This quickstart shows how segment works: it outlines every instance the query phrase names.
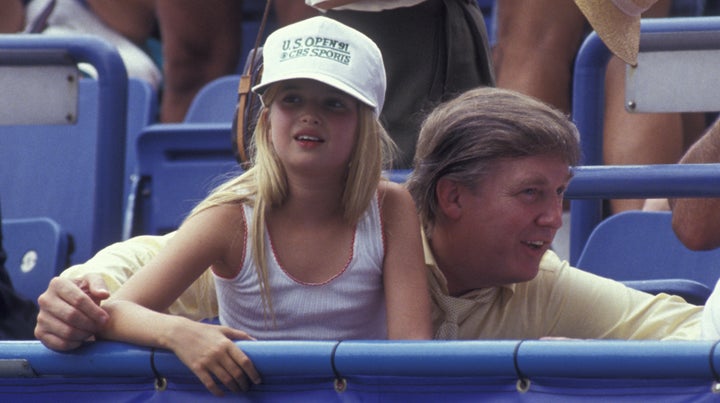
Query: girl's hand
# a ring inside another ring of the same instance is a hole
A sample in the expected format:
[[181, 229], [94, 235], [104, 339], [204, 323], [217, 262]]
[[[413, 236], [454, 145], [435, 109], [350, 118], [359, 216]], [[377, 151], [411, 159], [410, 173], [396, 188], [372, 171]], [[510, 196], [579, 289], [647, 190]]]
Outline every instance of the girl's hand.
[[196, 374], [209, 391], [218, 396], [224, 395], [221, 389], [216, 383], [213, 376], [233, 392], [248, 391], [250, 382], [257, 384], [262, 381], [250, 359], [234, 344], [233, 340], [255, 340], [243, 331], [224, 326], [212, 325], [196, 322], [190, 322], [172, 337], [171, 348], [180, 359], [186, 365]]

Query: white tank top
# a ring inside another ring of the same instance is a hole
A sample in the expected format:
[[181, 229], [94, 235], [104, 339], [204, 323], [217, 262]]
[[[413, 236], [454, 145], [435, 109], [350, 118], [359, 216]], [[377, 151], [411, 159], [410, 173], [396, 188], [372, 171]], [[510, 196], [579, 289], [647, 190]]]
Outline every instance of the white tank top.
[[[219, 308], [220, 323], [244, 331], [259, 340], [337, 340], [360, 339], [387, 339], [386, 313], [382, 273], [382, 264], [384, 256], [383, 235], [378, 200], [376, 196], [355, 227], [352, 255], [347, 265], [340, 273], [324, 283], [310, 284], [296, 281], [280, 266], [273, 250], [270, 236], [266, 234], [268, 270], [269, 287], [271, 291], [275, 325], [269, 315], [264, 313], [259, 284], [251, 248], [246, 247], [251, 241], [249, 234], [246, 240], [243, 266], [236, 278], [228, 279], [214, 275]], [[246, 233], [252, 218], [252, 208], [245, 205]]]

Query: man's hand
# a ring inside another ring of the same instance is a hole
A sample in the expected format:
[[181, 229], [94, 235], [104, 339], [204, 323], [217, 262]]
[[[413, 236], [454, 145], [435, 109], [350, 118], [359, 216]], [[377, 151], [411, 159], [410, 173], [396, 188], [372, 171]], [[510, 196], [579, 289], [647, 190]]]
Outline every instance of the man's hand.
[[62, 351], [77, 348], [85, 341], [94, 338], [94, 336], [108, 320], [108, 314], [99, 306], [100, 302], [108, 298], [110, 294], [102, 277], [97, 274], [88, 274], [80, 278], [72, 280], [58, 277], [52, 279], [47, 290], [38, 297], [39, 312], [34, 335], [48, 348]]

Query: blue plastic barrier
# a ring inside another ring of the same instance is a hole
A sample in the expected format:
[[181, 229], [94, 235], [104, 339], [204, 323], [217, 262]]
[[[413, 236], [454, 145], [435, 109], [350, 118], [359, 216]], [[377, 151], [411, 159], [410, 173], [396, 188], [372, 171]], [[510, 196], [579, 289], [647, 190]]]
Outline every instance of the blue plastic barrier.
[[574, 176], [567, 189], [566, 198], [571, 200], [570, 262], [575, 266], [592, 230], [602, 221], [602, 198], [650, 198], [673, 197], [720, 197], [720, 164], [669, 164], [665, 165], [605, 166], [597, 165], [574, 167]]
[[[583, 166], [603, 165], [602, 149], [603, 137], [602, 133], [604, 110], [604, 85], [606, 65], [612, 55], [596, 33], [592, 33], [585, 40], [578, 53], [575, 64], [573, 83], [573, 119], [577, 125], [581, 135], [581, 143], [583, 154]], [[570, 262], [575, 265], [586, 241], [594, 227], [603, 219], [602, 206], [602, 198], [611, 198], [615, 195], [597, 193], [591, 200], [573, 200], [571, 214]], [[643, 20], [641, 26], [641, 35], [669, 33], [697, 34], [697, 38], [703, 40], [703, 36], [709, 32], [720, 32], [720, 17], [691, 17], [689, 18], [672, 18]], [[641, 197], [652, 197], [652, 195], [645, 195]]]
[[[251, 387], [249, 392], [236, 395], [229, 392], [224, 398], [236, 401], [415, 401], [424, 402], [447, 401], [556, 402], [560, 401], [607, 402], [634, 402], [648, 400], [655, 402], [717, 401], [717, 367], [720, 363], [720, 355], [713, 342], [605, 341], [508, 341], [447, 341], [243, 342], [237, 343], [253, 361], [263, 380], [262, 384]], [[71, 353], [60, 353], [47, 350], [37, 342], [1, 342], [0, 350], [0, 399], [7, 401], [130, 401], [213, 401], [222, 399], [211, 395], [173, 354], [115, 343], [94, 343]]]
[[704, 305], [720, 276], [720, 249], [708, 251], [693, 251], [684, 246], [673, 232], [671, 224], [671, 212], [626, 211], [609, 217], [596, 226], [588, 240], [576, 266], [588, 271], [609, 278], [621, 281], [632, 281], [627, 285], [655, 294], [662, 292], [681, 296], [691, 303]]
[[127, 74], [123, 63], [116, 49], [98, 38], [87, 36], [57, 37], [53, 36], [13, 34], [0, 36], [0, 63], [31, 69], [48, 64], [71, 65], [81, 63], [92, 65], [97, 72], [98, 79], [68, 77], [68, 86], [77, 85], [77, 115], [67, 117], [67, 124], [26, 124], [0, 125], [0, 187], [2, 191], [3, 218], [20, 218], [46, 216], [58, 222], [72, 237], [74, 248], [71, 258], [72, 264], [85, 261], [101, 248], [121, 239], [124, 153], [125, 147], [127, 96]]
[[131, 235], [135, 201], [139, 179], [137, 156], [137, 139], [144, 128], [156, 122], [158, 118], [159, 101], [157, 92], [147, 82], [137, 79], [129, 79], [128, 86], [127, 133], [125, 151], [123, 201], [123, 227], [122, 240], [128, 239]]
[[8, 256], [5, 265], [15, 290], [21, 295], [31, 300], [35, 301], [40, 294], [45, 291], [50, 280], [61, 272], [66, 267], [69, 252], [68, 243], [68, 234], [55, 221], [45, 217], [35, 217], [20, 219], [2, 219], [2, 226], [3, 241], [2, 246]]
[[193, 207], [206, 196], [213, 187], [219, 185], [230, 175], [237, 175], [240, 169], [235, 159], [231, 146], [231, 124], [208, 123], [204, 124], [157, 124], [146, 127], [138, 138], [137, 144], [139, 177], [140, 181], [135, 199], [133, 234], [163, 234], [176, 229]]

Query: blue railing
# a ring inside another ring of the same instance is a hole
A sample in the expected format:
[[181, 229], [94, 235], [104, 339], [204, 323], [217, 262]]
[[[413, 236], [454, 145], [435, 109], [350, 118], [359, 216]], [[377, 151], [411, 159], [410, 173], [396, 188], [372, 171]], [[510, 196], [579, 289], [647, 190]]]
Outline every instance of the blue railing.
[[[711, 341], [681, 342], [639, 341], [503, 341], [325, 341], [241, 342], [237, 343], [253, 361], [264, 381], [248, 392], [230, 398], [243, 401], [408, 401], [433, 401], [442, 400], [465, 401], [638, 401], [642, 399], [657, 401], [709, 401], [718, 398], [715, 394], [720, 354]], [[215, 399], [172, 353], [107, 342], [92, 343], [74, 352], [61, 353], [48, 350], [38, 342], [0, 342], [0, 398], [39, 401], [203, 401]]]

